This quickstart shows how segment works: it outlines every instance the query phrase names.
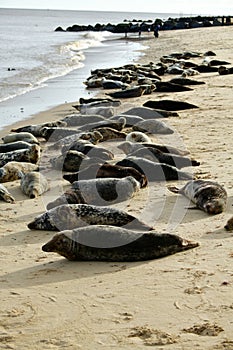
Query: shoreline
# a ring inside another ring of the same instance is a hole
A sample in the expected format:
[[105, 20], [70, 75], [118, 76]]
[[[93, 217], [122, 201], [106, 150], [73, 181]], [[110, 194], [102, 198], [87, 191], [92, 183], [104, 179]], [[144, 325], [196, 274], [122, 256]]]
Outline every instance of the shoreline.
[[[0, 253], [0, 276], [2, 291], [0, 323], [0, 344], [5, 348], [32, 350], [62, 349], [107, 349], [142, 350], [150, 346], [170, 350], [192, 349], [221, 350], [232, 347], [232, 288], [233, 278], [231, 269], [233, 252], [232, 244], [233, 234], [224, 230], [225, 223], [232, 215], [233, 194], [232, 173], [233, 145], [232, 132], [233, 124], [232, 75], [221, 76], [216, 73], [202, 73], [194, 78], [205, 81], [205, 85], [196, 85], [192, 91], [172, 93], [155, 93], [123, 101], [119, 110], [140, 106], [147, 100], [171, 99], [185, 101], [198, 105], [198, 109], [179, 111], [179, 117], [164, 119], [165, 123], [174, 128], [193, 158], [201, 163], [196, 171], [200, 178], [216, 180], [226, 188], [228, 195], [228, 207], [223, 213], [211, 216], [199, 210], [188, 210], [189, 203], [181, 196], [177, 196], [168, 191], [166, 182], [153, 183], [147, 192], [142, 192], [126, 206], [128, 212], [149, 222], [158, 207], [163, 211], [158, 220], [154, 218], [154, 224], [158, 232], [166, 232], [170, 219], [178, 220], [172, 231], [182, 237], [201, 243], [197, 248], [160, 259], [134, 263], [70, 262], [56, 254], [48, 254], [41, 251], [41, 246], [53, 237], [53, 232], [28, 230], [27, 223], [46, 209], [43, 197], [29, 199], [19, 191], [19, 181], [7, 183], [7, 187], [17, 198], [16, 204], [1, 202]], [[159, 39], [149, 40], [147, 49], [137, 62], [142, 63], [157, 62], [161, 56], [173, 52], [195, 51], [204, 52], [211, 50], [216, 53], [216, 58], [230, 61], [233, 67], [233, 26], [161, 32]], [[34, 115], [30, 118], [10, 126], [38, 123], [59, 119], [73, 111], [72, 103], [58, 105], [54, 108]], [[175, 202], [186, 212], [182, 220], [173, 216]], [[164, 137], [153, 135], [153, 141], [158, 142], [163, 139], [171, 143], [174, 139], [168, 135]], [[50, 178], [50, 185], [55, 187], [58, 179]], [[105, 91], [98, 90], [98, 95], [102, 97]], [[115, 146], [108, 142], [109, 150]], [[68, 184], [62, 183], [66, 189]], [[170, 183], [179, 186], [177, 182]]]

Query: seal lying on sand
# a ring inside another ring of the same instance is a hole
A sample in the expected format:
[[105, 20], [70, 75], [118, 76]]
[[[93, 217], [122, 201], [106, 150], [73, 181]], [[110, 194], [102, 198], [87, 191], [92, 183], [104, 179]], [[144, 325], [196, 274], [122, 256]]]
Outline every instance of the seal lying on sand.
[[81, 126], [86, 124], [93, 123], [106, 120], [103, 116], [97, 115], [81, 115], [77, 113], [69, 115], [68, 115], [62, 119], [67, 125], [68, 126]]
[[92, 131], [100, 127], [109, 127], [117, 130], [120, 131], [124, 128], [126, 123], [126, 119], [123, 117], [119, 117], [119, 119], [117, 120], [107, 120], [94, 123], [86, 124], [84, 125], [79, 127], [79, 130], [86, 131]]
[[141, 173], [135, 169], [131, 167], [125, 167], [106, 163], [102, 164], [95, 164], [89, 166], [89, 167], [82, 170], [78, 172], [69, 174], [65, 174], [64, 173], [63, 178], [71, 183], [83, 179], [106, 178], [123, 178], [129, 176], [131, 176], [135, 178], [140, 184], [142, 188], [146, 187], [148, 183], [146, 176]]
[[119, 227], [112, 226], [94, 225], [72, 230], [64, 231], [55, 235], [49, 242], [42, 246], [43, 252], [55, 252], [71, 261], [85, 260], [88, 261], [141, 261], [159, 258], [197, 247], [198, 243], [186, 240], [176, 235], [168, 234], [160, 234], [153, 231], [146, 233], [141, 233]]
[[0, 153], [4, 153], [14, 151], [20, 149], [26, 149], [30, 148], [32, 144], [24, 141], [17, 141], [13, 142], [0, 144]]
[[2, 167], [0, 169], [0, 183], [8, 182], [13, 181], [20, 179], [21, 179], [22, 175], [28, 172], [34, 171], [38, 171], [39, 170], [39, 166], [35, 164], [27, 162], [23, 162], [11, 161], [6, 164]]
[[172, 166], [174, 166], [180, 169], [184, 167], [195, 166], [199, 166], [200, 164], [201, 163], [193, 159], [186, 157], [174, 154], [171, 154], [165, 153], [155, 148], [151, 147], [143, 147], [136, 150], [136, 151], [129, 154], [128, 153], [129, 156], [140, 157], [153, 161], [159, 163], [157, 162], [168, 164]]
[[108, 127], [99, 127], [95, 129], [102, 135], [102, 137], [101, 142], [110, 140], [114, 140], [118, 139], [125, 140], [125, 139], [127, 135], [126, 133], [121, 131], [116, 131], [118, 130]]
[[175, 133], [174, 132], [174, 130], [167, 126], [166, 123], [156, 119], [150, 119], [148, 120], [142, 121], [132, 126], [132, 129], [136, 131], [147, 132], [151, 134], [163, 134], [167, 135]]
[[116, 165], [132, 167], [141, 172], [147, 177], [149, 181], [158, 181], [183, 180], [192, 179], [192, 175], [188, 173], [183, 172], [179, 170], [175, 167], [167, 164], [161, 163], [156, 163], [152, 161], [143, 158], [135, 157], [127, 157], [122, 160], [116, 163]]
[[6, 187], [1, 184], [0, 185], [0, 199], [6, 201], [4, 202], [13, 203], [15, 202], [15, 199], [14, 198], [6, 188]]
[[226, 207], [227, 201], [227, 193], [223, 186], [222, 186], [216, 182], [212, 181], [204, 180], [191, 180], [184, 186], [180, 189], [173, 187], [168, 187], [169, 190], [175, 193], [179, 193], [184, 195], [194, 203], [195, 203], [198, 208], [210, 214], [218, 214], [224, 211]]
[[131, 176], [128, 176], [124, 178], [101, 178], [85, 180], [80, 180], [73, 183], [71, 189], [66, 191], [64, 194], [48, 204], [46, 209], [50, 209], [62, 204], [86, 204], [103, 205], [116, 203], [120, 202], [125, 201], [133, 197], [140, 189], [140, 183]]
[[26, 162], [30, 162], [36, 164], [38, 161], [40, 157], [40, 146], [37, 145], [37, 144], [33, 144], [29, 149], [21, 149], [5, 153], [0, 153], [0, 167], [4, 166], [6, 164], [11, 161]]
[[15, 133], [12, 133], [5, 136], [2, 139], [4, 143], [11, 143], [17, 141], [23, 141], [32, 144], [39, 144], [39, 142], [37, 138], [35, 136], [28, 132], [19, 132]]
[[30, 199], [36, 198], [45, 192], [49, 189], [49, 186], [47, 180], [43, 174], [39, 172], [32, 171], [22, 176], [20, 184], [21, 189], [23, 193], [27, 195]]
[[33, 221], [28, 224], [28, 228], [31, 229], [41, 230], [58, 231], [91, 225], [102, 225], [125, 226], [125, 228], [134, 229], [144, 231], [148, 231], [153, 229], [153, 228], [139, 220], [135, 217], [125, 212], [125, 211], [114, 208], [101, 206], [97, 206], [84, 204], [64, 204], [49, 210], [46, 212], [36, 217]]
[[118, 91], [106, 94], [114, 98], [130, 98], [139, 97], [143, 94], [144, 90], [141, 86], [132, 86], [134, 87], [127, 88], [123, 90]]
[[196, 105], [185, 102], [172, 100], [160, 100], [156, 101], [154, 100], [150, 100], [146, 102], [143, 105], [147, 107], [154, 108], [162, 109], [170, 111], [183, 110], [187, 109], [198, 108]]
[[147, 107], [145, 102], [143, 105], [143, 107], [135, 107], [123, 112], [123, 114], [132, 115], [138, 116], [143, 118], [143, 120], [152, 119], [167, 118], [173, 116], [179, 116], [177, 112], [169, 111], [161, 109], [156, 109]]
[[170, 153], [182, 156], [189, 154], [189, 152], [184, 150], [178, 149], [172, 146], [168, 145], [159, 144], [149, 143], [136, 143], [128, 141], [124, 141], [126, 142], [122, 142], [118, 147], [120, 149], [126, 154], [128, 154], [134, 152], [139, 149], [144, 148], [153, 148], [162, 152], [166, 153]]
[[29, 125], [14, 129], [11, 129], [12, 132], [28, 132], [32, 134], [37, 137], [41, 137], [41, 129], [44, 127], [64, 127], [68, 125], [63, 121], [56, 121], [54, 122], [50, 122], [41, 124], [33, 125]]

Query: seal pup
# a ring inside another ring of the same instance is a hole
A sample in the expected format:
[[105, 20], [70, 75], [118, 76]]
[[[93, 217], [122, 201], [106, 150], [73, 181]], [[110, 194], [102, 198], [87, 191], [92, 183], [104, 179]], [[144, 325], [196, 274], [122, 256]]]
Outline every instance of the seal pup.
[[15, 133], [12, 133], [5, 136], [2, 139], [4, 143], [11, 143], [17, 141], [23, 141], [32, 144], [39, 144], [39, 142], [37, 138], [35, 136], [28, 132], [19, 132]]
[[67, 123], [63, 121], [53, 121], [55, 122], [50, 122], [34, 125], [29, 125], [17, 128], [11, 129], [12, 132], [28, 132], [35, 136], [36, 137], [41, 137], [41, 129], [44, 127], [66, 127], [67, 125]]
[[11, 203], [15, 203], [15, 199], [14, 198], [7, 189], [4, 185], [0, 184], [0, 199], [6, 202]]
[[28, 173], [27, 173], [22, 176], [20, 184], [20, 187], [23, 193], [29, 197], [30, 199], [36, 198], [48, 190], [49, 188], [48, 182], [46, 178], [42, 173], [33, 171]]
[[36, 164], [31, 163], [27, 162], [23, 162], [11, 161], [6, 164], [2, 167], [0, 169], [0, 183], [8, 182], [13, 181], [20, 179], [21, 179], [22, 175], [28, 172], [34, 171], [38, 171], [40, 167]]
[[126, 141], [118, 145], [118, 148], [122, 150], [125, 154], [128, 154], [133, 152], [141, 148], [153, 148], [156, 150], [158, 150], [164, 153], [170, 153], [182, 156], [189, 154], [189, 152], [185, 150], [178, 149], [172, 146], [168, 145], [159, 144], [149, 143], [137, 143]]
[[128, 154], [129, 156], [140, 157], [156, 162], [164, 163], [173, 166], [177, 167], [179, 169], [184, 168], [182, 167], [199, 166], [200, 164], [201, 163], [197, 161], [188, 157], [172, 154], [165, 153], [155, 148], [151, 147], [143, 147], [133, 152]]
[[133, 143], [144, 143], [142, 142], [150, 143], [152, 142], [149, 136], [147, 136], [144, 132], [138, 131], [132, 131], [134, 132], [129, 132], [126, 137], [126, 141]]
[[30, 148], [32, 144], [24, 141], [14, 141], [16, 142], [4, 143], [0, 144], [0, 153], [4, 153], [14, 151], [20, 149], [26, 149]]
[[86, 168], [77, 172], [63, 175], [63, 178], [71, 183], [72, 183], [81, 179], [107, 178], [123, 178], [129, 176], [131, 176], [135, 178], [140, 184], [141, 188], [143, 188], [147, 186], [148, 182], [146, 176], [135, 169], [131, 167], [125, 167], [107, 163], [102, 164], [98, 163], [97, 164], [93, 164]]
[[28, 162], [36, 164], [38, 161], [40, 157], [40, 146], [39, 146], [36, 144], [32, 144], [30, 148], [28, 149], [21, 149], [5, 153], [0, 153], [0, 167], [4, 166], [6, 164], [11, 161], [26, 162]]
[[60, 231], [84, 226], [93, 225], [103, 225], [124, 226], [126, 228], [144, 231], [148, 231], [153, 229], [152, 227], [141, 221], [132, 215], [129, 214], [122, 210], [110, 207], [103, 206], [99, 206], [84, 204], [64, 204], [49, 210], [42, 214], [41, 214], [28, 224], [28, 228], [38, 230]]
[[124, 178], [100, 178], [85, 180], [80, 180], [73, 183], [71, 189], [66, 191], [65, 193], [47, 205], [47, 209], [50, 209], [59, 205], [64, 204], [85, 204], [102, 205], [118, 203], [129, 199], [133, 197], [140, 189], [140, 184], [133, 176], [128, 176]]
[[151, 120], [146, 120], [139, 122], [131, 127], [135, 131], [147, 132], [151, 134], [161, 134], [166, 135], [173, 134], [174, 132], [174, 130], [167, 126], [166, 123], [163, 122], [156, 119], [149, 119]]
[[116, 165], [124, 166], [133, 167], [140, 172], [141, 172], [147, 177], [148, 181], [162, 181], [181, 180], [185, 180], [192, 179], [192, 175], [188, 173], [180, 171], [175, 167], [167, 164], [161, 163], [156, 163], [152, 161], [143, 158], [135, 157], [127, 157], [122, 160], [116, 163]]
[[58, 233], [48, 242], [41, 247], [44, 252], [55, 252], [60, 255], [71, 261], [129, 261], [140, 261], [160, 258], [200, 246], [197, 242], [191, 242], [176, 235], [164, 233], [160, 234], [154, 231], [140, 233], [120, 227], [105, 225], [93, 225], [72, 230], [68, 230]]
[[218, 214], [224, 211], [226, 207], [227, 201], [227, 193], [223, 186], [218, 183], [213, 181], [204, 180], [198, 179], [200, 180], [192, 180], [186, 183], [187, 184], [180, 189], [173, 187], [167, 187], [170, 191], [181, 194], [185, 196], [193, 202], [196, 206], [198, 208], [204, 211], [209, 214]]

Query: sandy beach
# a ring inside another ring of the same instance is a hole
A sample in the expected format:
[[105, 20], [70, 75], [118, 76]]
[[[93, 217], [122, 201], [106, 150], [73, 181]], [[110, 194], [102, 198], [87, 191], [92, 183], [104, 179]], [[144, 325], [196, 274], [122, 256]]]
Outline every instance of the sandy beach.
[[[1, 303], [0, 308], [0, 348], [22, 350], [76, 349], [89, 350], [110, 349], [125, 350], [136, 349], [183, 350], [190, 349], [213, 350], [233, 349], [233, 289], [232, 261], [233, 257], [233, 234], [224, 230], [224, 226], [233, 213], [233, 192], [232, 175], [233, 141], [232, 137], [233, 123], [232, 75], [221, 76], [216, 72], [199, 74], [193, 78], [206, 84], [194, 86], [192, 91], [172, 93], [156, 93], [126, 100], [115, 110], [116, 114], [135, 106], [140, 106], [147, 100], [171, 99], [184, 101], [198, 105], [197, 109], [179, 111], [179, 117], [170, 117], [163, 120], [176, 131], [174, 135], [152, 137], [153, 141], [166, 143], [187, 148], [192, 157], [200, 162], [200, 167], [186, 170], [193, 171], [199, 178], [212, 179], [224, 186], [228, 194], [228, 208], [221, 214], [211, 216], [200, 210], [187, 209], [189, 202], [183, 197], [169, 192], [165, 182], [154, 183], [141, 191], [130, 201], [116, 206], [155, 226], [158, 232], [170, 232], [199, 243], [199, 247], [160, 259], [133, 263], [71, 262], [56, 254], [44, 253], [40, 248], [53, 236], [55, 232], [29, 230], [26, 225], [37, 215], [44, 212], [49, 193], [36, 199], [30, 199], [20, 192], [19, 180], [4, 184], [15, 197], [16, 204], [0, 202], [0, 262]], [[161, 31], [159, 38], [155, 40], [152, 33], [141, 39], [148, 48], [139, 63], [159, 62], [160, 57], [174, 52], [195, 51], [203, 53], [210, 50], [216, 52], [216, 59], [229, 61], [233, 67], [233, 26], [171, 31]], [[76, 111], [72, 106], [78, 100], [35, 115], [28, 119], [1, 130], [0, 137], [6, 135], [12, 127], [58, 120]], [[66, 189], [68, 182], [49, 177], [51, 191], [59, 185]], [[107, 142], [109, 150], [116, 150], [115, 142]], [[172, 181], [171, 185], [181, 186], [183, 182]], [[162, 208], [158, 216], [155, 212], [157, 208]]]

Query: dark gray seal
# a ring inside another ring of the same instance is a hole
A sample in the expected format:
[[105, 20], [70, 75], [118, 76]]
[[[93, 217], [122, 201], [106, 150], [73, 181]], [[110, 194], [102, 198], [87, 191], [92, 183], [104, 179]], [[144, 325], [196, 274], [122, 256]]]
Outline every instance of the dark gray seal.
[[21, 149], [5, 153], [0, 153], [0, 167], [4, 166], [6, 164], [11, 161], [26, 162], [28, 162], [36, 164], [38, 161], [40, 157], [40, 146], [39, 146], [36, 144], [32, 144], [30, 148], [28, 149]]
[[130, 98], [139, 97], [143, 94], [144, 90], [141, 86], [132, 86], [134, 87], [127, 88], [123, 90], [118, 91], [106, 94], [109, 95], [110, 97], [117, 98]]
[[34, 125], [27, 125], [22, 127], [11, 129], [12, 132], [28, 132], [35, 136], [36, 137], [41, 137], [41, 129], [44, 127], [51, 127], [55, 128], [58, 127], [65, 127], [68, 125], [63, 121], [56, 121], [54, 122], [50, 122]]
[[177, 77], [172, 79], [168, 82], [181, 85], [202, 85], [206, 83], [204, 81], [196, 80], [190, 78], [182, 77]]
[[0, 153], [4, 153], [14, 151], [20, 149], [26, 149], [30, 148], [32, 144], [24, 141], [17, 141], [13, 142], [0, 144]]
[[87, 124], [79, 127], [79, 130], [85, 131], [92, 131], [97, 129], [100, 127], [109, 127], [117, 130], [120, 131], [124, 128], [126, 123], [126, 119], [123, 117], [119, 117], [119, 119], [117, 120], [110, 120], [102, 121], [94, 123]]
[[7, 189], [4, 185], [0, 184], [0, 199], [8, 203], [15, 203], [15, 199], [14, 198]]
[[169, 190], [173, 192], [182, 194], [192, 201], [198, 208], [210, 214], [218, 214], [224, 211], [226, 207], [227, 201], [227, 193], [223, 186], [218, 183], [213, 181], [203, 180], [192, 180], [186, 183], [187, 184], [180, 189], [173, 187], [168, 187]]
[[66, 191], [65, 193], [47, 205], [47, 209], [50, 209], [62, 204], [85, 204], [102, 205], [118, 203], [124, 201], [128, 200], [134, 196], [136, 192], [140, 191], [140, 184], [133, 176], [128, 176], [124, 178], [100, 178], [85, 180], [80, 180], [73, 183], [71, 189]]
[[187, 102], [171, 100], [163, 99], [165, 100], [160, 100], [154, 101], [156, 100], [150, 100], [143, 104], [146, 106], [152, 108], [166, 110], [171, 111], [184, 110], [188, 109], [199, 108], [199, 107], [193, 104], [191, 104]]
[[[89, 156], [90, 157], [94, 157], [105, 160], [110, 160], [114, 159], [114, 154], [106, 148], [98, 146], [91, 144], [87, 144], [78, 142], [74, 142], [69, 148], [70, 151], [73, 150], [77, 151]], [[62, 152], [64, 155], [65, 148], [64, 149], [63, 147]]]
[[227, 222], [225, 226], [224, 225], [225, 230], [229, 231], [233, 231], [233, 217], [231, 217]]
[[36, 198], [41, 195], [49, 189], [49, 185], [47, 180], [45, 176], [41, 173], [39, 172], [33, 171], [23, 175], [20, 182], [20, 187], [23, 193], [29, 197], [30, 199]]
[[117, 140], [122, 139], [120, 140], [125, 140], [127, 135], [125, 132], [119, 131], [115, 129], [108, 127], [99, 127], [95, 129], [102, 135], [101, 143], [102, 142], [112, 140]]
[[126, 154], [132, 153], [133, 152], [139, 149], [144, 148], [153, 148], [156, 150], [158, 150], [165, 153], [170, 153], [182, 156], [189, 154], [189, 152], [185, 150], [182, 150], [172, 146], [168, 145], [159, 144], [149, 143], [137, 143], [126, 141], [117, 146], [120, 149]]
[[58, 231], [70, 229], [91, 225], [103, 225], [124, 226], [129, 229], [134, 229], [144, 231], [148, 231], [153, 229], [152, 227], [141, 221], [132, 215], [129, 214], [122, 210], [110, 207], [89, 205], [85, 204], [64, 204], [49, 210], [42, 214], [36, 217], [33, 221], [28, 224], [29, 229], [41, 230]]
[[188, 157], [172, 154], [165, 153], [155, 148], [151, 147], [143, 147], [133, 152], [128, 154], [130, 156], [139, 157], [147, 159], [156, 162], [164, 163], [169, 165], [174, 166], [179, 169], [184, 168], [182, 167], [199, 166], [200, 164], [201, 163], [197, 161]]
[[161, 92], [176, 92], [189, 91], [193, 91], [193, 89], [188, 87], [184, 85], [177, 84], [172, 82], [161, 82], [161, 81], [156, 83], [156, 91]]
[[43, 252], [55, 252], [69, 260], [74, 261], [82, 260], [91, 261], [141, 261], [159, 258], [197, 247], [198, 243], [186, 240], [176, 235], [168, 234], [164, 233], [160, 234], [153, 231], [146, 233], [140, 233], [120, 227], [99, 225], [94, 225], [72, 230], [64, 231], [55, 235], [49, 242], [42, 246]]
[[71, 183], [83, 179], [106, 178], [123, 178], [129, 176], [131, 176], [135, 178], [140, 184], [142, 188], [146, 187], [148, 183], [146, 176], [135, 169], [131, 167], [125, 167], [112, 164], [105, 163], [103, 164], [98, 163], [96, 164], [90, 165], [90, 166], [78, 172], [67, 174], [63, 174], [63, 178]]
[[143, 158], [135, 157], [127, 157], [122, 160], [116, 163], [116, 165], [132, 167], [142, 173], [147, 177], [148, 181], [162, 181], [181, 180], [185, 180], [192, 179], [192, 175], [188, 173], [180, 171], [175, 167], [167, 164], [161, 163], [156, 163], [153, 161], [148, 160]]

